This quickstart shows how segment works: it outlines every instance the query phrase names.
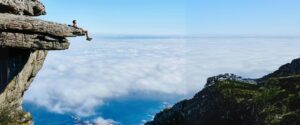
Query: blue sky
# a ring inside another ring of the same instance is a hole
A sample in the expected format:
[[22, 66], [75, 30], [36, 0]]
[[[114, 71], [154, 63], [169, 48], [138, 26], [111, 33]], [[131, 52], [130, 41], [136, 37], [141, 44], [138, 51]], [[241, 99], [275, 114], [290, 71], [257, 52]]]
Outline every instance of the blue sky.
[[298, 35], [300, 32], [300, 25], [297, 23], [300, 22], [300, 18], [298, 15], [300, 12], [300, 1], [296, 0], [88, 0], [83, 2], [82, 0], [43, 0], [43, 1], [47, 8], [48, 15], [43, 18], [50, 20], [68, 23], [77, 18], [79, 24], [94, 33], [101, 34], [112, 34], [149, 35], [189, 35], [193, 34], [204, 35]]
[[296, 15], [300, 12], [299, 4], [300, 6], [300, 0], [190, 0], [188, 9], [189, 8], [187, 12], [188, 16], [187, 20], [188, 20], [187, 26], [189, 30], [188, 31], [192, 33], [203, 34], [236, 35], [298, 35], [300, 30], [300, 24], [299, 26], [300, 17]]
[[185, 1], [179, 0], [88, 0], [84, 1], [80, 0], [43, 0], [44, 4], [47, 6], [47, 10], [48, 14], [45, 19], [68, 23], [72, 21], [72, 19], [77, 19], [79, 24], [95, 33], [108, 34], [154, 34], [158, 35], [163, 34], [180, 34], [184, 33], [185, 23]]

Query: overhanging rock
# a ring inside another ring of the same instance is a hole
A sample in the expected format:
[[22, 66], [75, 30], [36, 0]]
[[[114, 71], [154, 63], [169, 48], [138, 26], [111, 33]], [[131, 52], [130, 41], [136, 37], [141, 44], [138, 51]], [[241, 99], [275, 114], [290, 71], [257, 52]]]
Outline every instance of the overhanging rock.
[[76, 28], [63, 24], [56, 23], [30, 17], [8, 14], [0, 14], [0, 29], [1, 33], [0, 42], [0, 47], [6, 47], [26, 49], [37, 50], [59, 50], [68, 49], [69, 45], [68, 40], [64, 37], [70, 37], [81, 36], [85, 35], [85, 31], [80, 28]]

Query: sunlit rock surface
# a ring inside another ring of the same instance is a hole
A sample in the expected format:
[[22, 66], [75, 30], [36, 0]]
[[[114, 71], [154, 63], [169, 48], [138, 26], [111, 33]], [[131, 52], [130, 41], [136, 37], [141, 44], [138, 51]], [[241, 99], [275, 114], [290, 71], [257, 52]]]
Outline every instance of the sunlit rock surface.
[[64, 37], [69, 37], [80, 36], [85, 35], [83, 29], [76, 28], [68, 26], [69, 25], [60, 24], [52, 22], [44, 21], [39, 19], [28, 17], [18, 15], [6, 14], [0, 14], [0, 31], [2, 31], [0, 34], [0, 46], [3, 47], [30, 49], [39, 50], [37, 49], [50, 50], [59, 50], [68, 49], [69, 45], [68, 40]]
[[37, 16], [46, 14], [44, 5], [38, 0], [0, 0], [0, 13], [11, 13], [13, 14], [22, 15]]

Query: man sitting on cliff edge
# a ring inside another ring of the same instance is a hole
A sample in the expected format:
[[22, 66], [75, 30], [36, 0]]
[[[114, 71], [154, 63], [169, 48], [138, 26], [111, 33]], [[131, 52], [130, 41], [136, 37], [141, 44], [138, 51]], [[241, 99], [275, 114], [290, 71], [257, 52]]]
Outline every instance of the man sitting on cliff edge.
[[[86, 39], [87, 41], [91, 41], [92, 40], [91, 36], [90, 38], [87, 30], [84, 30], [85, 36], [86, 34]], [[76, 28], [80, 28], [77, 26], [77, 21], [76, 20], [72, 20], [74, 21], [71, 23], [73, 23], [72, 27]]]

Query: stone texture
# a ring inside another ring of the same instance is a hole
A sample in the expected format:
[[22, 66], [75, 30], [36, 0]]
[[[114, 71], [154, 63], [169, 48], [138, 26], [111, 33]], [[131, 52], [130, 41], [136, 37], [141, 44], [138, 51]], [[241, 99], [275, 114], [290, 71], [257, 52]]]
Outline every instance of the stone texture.
[[[5, 89], [1, 88], [0, 101], [0, 109], [5, 109], [9, 108], [10, 109], [12, 113], [18, 112], [22, 112], [22, 101], [24, 93], [29, 87], [33, 80], [36, 76], [39, 70], [41, 69], [45, 59], [47, 55], [47, 51], [43, 50], [29, 51], [31, 50], [23, 50], [10, 49], [6, 50], [8, 51], [7, 59], [1, 61], [8, 61], [9, 63], [8, 69], [9, 67], [13, 73], [14, 72], [8, 82], [9, 83], [2, 83], [0, 84], [5, 84]], [[23, 118], [18, 118], [21, 119]]]
[[38, 0], [0, 0], [0, 13], [10, 13], [20, 15], [24, 15], [35, 16], [44, 15], [46, 14], [44, 5]]
[[20, 48], [24, 49], [43, 50], [59, 50], [68, 49], [69, 45], [68, 40], [64, 37], [70, 37], [81, 36], [85, 35], [85, 30], [79, 28], [75, 28], [67, 25], [51, 22], [29, 17], [17, 15], [7, 14], [0, 14], [0, 29], [1, 33], [0, 42], [0, 47]]
[[19, 32], [31, 34], [44, 34], [59, 37], [72, 37], [85, 35], [84, 30], [82, 29], [71, 27], [67, 25], [51, 22], [29, 17], [16, 15], [8, 14], [0, 14], [0, 30], [3, 31]]
[[1, 32], [0, 35], [0, 47], [13, 48], [27, 49], [34, 50], [61, 50], [68, 49], [70, 44], [67, 39], [63, 38], [54, 38], [52, 37], [39, 34], [31, 34], [17, 33], [5, 32]]

